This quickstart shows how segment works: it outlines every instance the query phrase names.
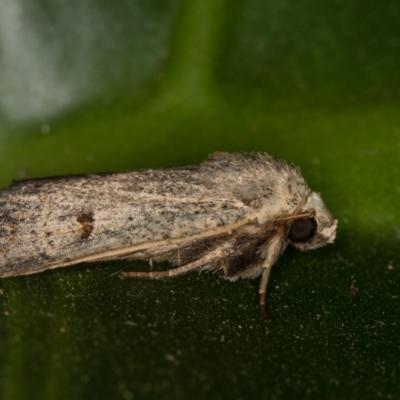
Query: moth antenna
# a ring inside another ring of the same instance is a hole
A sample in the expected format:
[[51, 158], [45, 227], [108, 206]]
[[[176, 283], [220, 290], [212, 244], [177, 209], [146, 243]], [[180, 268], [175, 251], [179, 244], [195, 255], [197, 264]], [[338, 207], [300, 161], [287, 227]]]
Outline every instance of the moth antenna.
[[279, 225], [279, 224], [287, 222], [290, 222], [298, 219], [307, 218], [311, 218], [315, 216], [315, 210], [313, 209], [311, 209], [307, 211], [302, 213], [296, 214], [294, 214], [290, 216], [280, 218], [274, 221], [274, 223]]

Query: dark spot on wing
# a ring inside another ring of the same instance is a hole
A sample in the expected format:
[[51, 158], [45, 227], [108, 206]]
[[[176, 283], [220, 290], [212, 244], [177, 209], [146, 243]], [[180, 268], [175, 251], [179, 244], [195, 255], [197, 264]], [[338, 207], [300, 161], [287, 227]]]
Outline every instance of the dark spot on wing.
[[88, 239], [94, 228], [94, 216], [93, 212], [83, 212], [77, 217], [77, 221], [79, 224], [78, 230], [80, 234], [82, 240], [84, 240]]

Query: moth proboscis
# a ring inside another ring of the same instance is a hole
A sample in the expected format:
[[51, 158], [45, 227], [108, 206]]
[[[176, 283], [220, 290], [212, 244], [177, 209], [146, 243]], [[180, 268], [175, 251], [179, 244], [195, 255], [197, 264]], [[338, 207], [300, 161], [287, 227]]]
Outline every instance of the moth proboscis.
[[83, 262], [118, 260], [147, 260], [152, 267], [153, 262], [168, 262], [177, 268], [159, 272], [123, 272], [121, 277], [156, 279], [177, 276], [192, 271], [213, 271], [230, 280], [261, 277], [259, 293], [261, 313], [267, 319], [265, 296], [271, 267], [290, 243], [300, 250], [313, 249], [334, 241], [337, 225], [318, 194], [310, 190], [299, 170], [265, 153], [214, 153], [200, 165], [177, 168], [143, 170], [121, 173], [96, 174], [31, 180], [19, 182], [0, 192], [0, 278], [26, 275]]

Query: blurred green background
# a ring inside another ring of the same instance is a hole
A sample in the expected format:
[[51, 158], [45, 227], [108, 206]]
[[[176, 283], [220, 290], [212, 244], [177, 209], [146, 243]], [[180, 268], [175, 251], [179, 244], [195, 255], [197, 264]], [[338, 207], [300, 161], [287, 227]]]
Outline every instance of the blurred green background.
[[114, 263], [78, 266], [0, 281], [0, 399], [227, 399], [350, 398], [355, 399], [400, 398], [400, 257], [399, 253], [400, 231], [400, 3], [353, 0], [229, 0], [138, 0], [114, 2], [102, 0], [2, 0], [0, 7], [0, 185], [5, 188], [13, 179], [69, 174], [197, 164], [213, 151], [264, 151], [300, 166], [311, 187], [319, 192], [340, 224], [336, 244], [305, 254], [288, 248], [273, 270], [267, 295], [272, 322], [266, 325], [260, 317], [257, 304], [258, 281], [227, 282], [209, 274], [191, 275], [170, 281], [144, 282], [118, 279], [118, 270], [148, 270], [147, 263]]

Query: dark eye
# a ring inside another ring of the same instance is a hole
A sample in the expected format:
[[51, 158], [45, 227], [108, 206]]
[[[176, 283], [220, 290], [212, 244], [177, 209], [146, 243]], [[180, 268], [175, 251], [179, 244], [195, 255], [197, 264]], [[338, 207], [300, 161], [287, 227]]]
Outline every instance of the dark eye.
[[305, 242], [309, 240], [314, 237], [316, 232], [317, 224], [314, 218], [303, 218], [294, 221], [291, 226], [289, 234], [289, 238], [292, 242], [296, 243]]

